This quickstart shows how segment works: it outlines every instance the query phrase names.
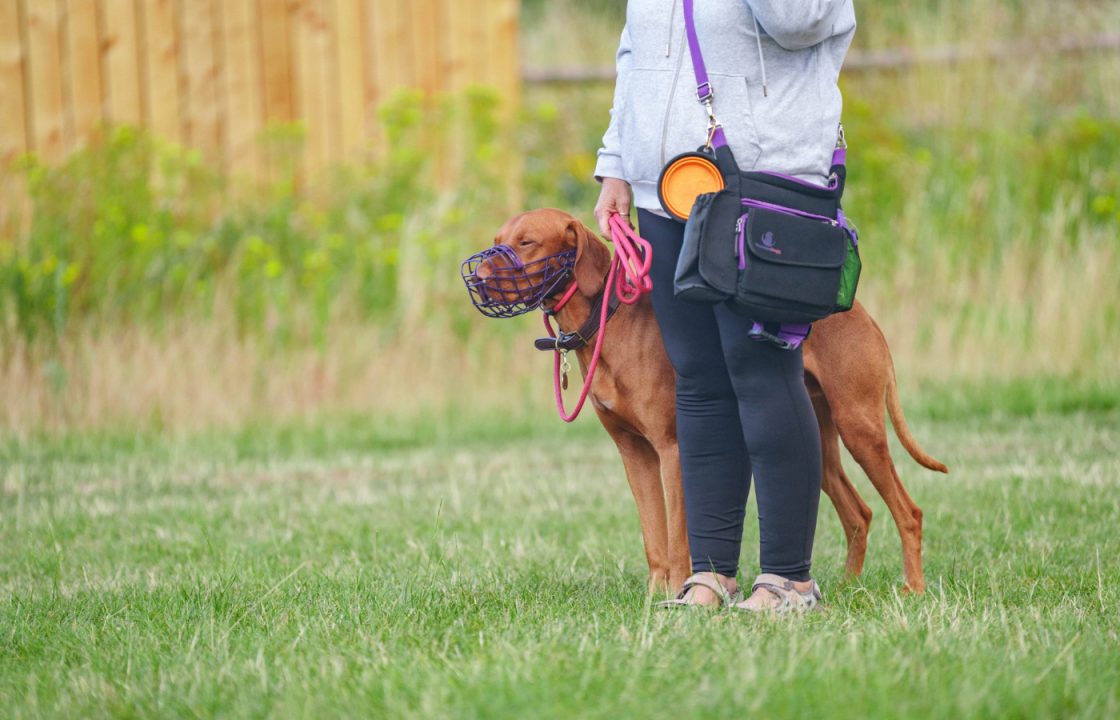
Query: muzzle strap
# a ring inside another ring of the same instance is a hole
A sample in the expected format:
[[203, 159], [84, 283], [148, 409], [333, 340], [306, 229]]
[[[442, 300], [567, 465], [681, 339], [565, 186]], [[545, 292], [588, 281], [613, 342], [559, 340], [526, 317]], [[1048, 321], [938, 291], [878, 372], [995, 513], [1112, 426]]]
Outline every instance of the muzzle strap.
[[[600, 291], [593, 301], [589, 317], [579, 329], [570, 332], [560, 331], [555, 338], [549, 337], [539, 338], [534, 341], [534, 347], [539, 350], [544, 351], [554, 350], [559, 351], [566, 351], [575, 350], [589, 345], [601, 329], [602, 305], [606, 296], [604, 291]], [[613, 294], [607, 300], [607, 310], [606, 319], [608, 322], [622, 304], [617, 295]]]

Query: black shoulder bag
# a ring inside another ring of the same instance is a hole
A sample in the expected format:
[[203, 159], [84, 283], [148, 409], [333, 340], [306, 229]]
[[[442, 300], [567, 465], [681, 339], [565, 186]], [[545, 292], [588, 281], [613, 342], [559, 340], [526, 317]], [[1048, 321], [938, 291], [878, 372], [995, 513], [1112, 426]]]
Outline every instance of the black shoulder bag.
[[777, 172], [740, 171], [711, 106], [714, 95], [700, 52], [692, 16], [693, 0], [684, 0], [687, 35], [697, 82], [697, 97], [709, 113], [708, 143], [699, 151], [711, 157], [723, 179], [724, 189], [698, 195], [687, 217], [683, 243], [674, 278], [674, 295], [686, 300], [707, 303], [728, 302], [732, 308], [759, 323], [808, 323], [852, 307], [861, 269], [857, 234], [844, 215], [840, 205], [845, 181], [846, 146], [841, 126], [827, 186], [819, 186]]

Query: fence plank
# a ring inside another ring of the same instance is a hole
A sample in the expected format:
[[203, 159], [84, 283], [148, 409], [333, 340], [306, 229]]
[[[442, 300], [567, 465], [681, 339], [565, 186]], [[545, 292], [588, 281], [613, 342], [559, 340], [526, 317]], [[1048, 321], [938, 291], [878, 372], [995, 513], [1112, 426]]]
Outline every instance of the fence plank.
[[390, 35], [389, 31], [393, 14], [388, 10], [394, 6], [390, 1], [379, 5], [375, 11], [367, 6], [364, 18], [364, 44], [363, 57], [367, 70], [365, 77], [366, 133], [372, 141], [375, 153], [382, 145], [384, 135], [379, 110], [388, 95], [388, 86], [391, 61], [386, 43]]
[[104, 99], [101, 72], [98, 11], [94, 0], [65, 0], [64, 9], [65, 19], [65, 62], [64, 72], [67, 110], [67, 151], [75, 149], [91, 141], [103, 117]]
[[494, 34], [492, 45], [493, 51], [493, 61], [491, 79], [501, 98], [504, 112], [508, 114], [516, 106], [520, 92], [520, 75], [516, 68], [520, 68], [519, 23], [519, 4], [517, 0], [499, 0], [494, 20], [490, 24]]
[[[442, 34], [437, 39], [436, 6], [435, 0], [412, 0], [410, 6], [412, 17], [407, 25], [412, 52], [410, 57], [415, 87], [430, 96], [440, 89], [438, 41], [442, 41]], [[481, 3], [483, 7], [488, 3]]]
[[357, 0], [334, 0], [334, 24], [336, 31], [338, 93], [339, 99], [339, 149], [343, 157], [358, 158], [367, 143], [365, 127], [365, 69], [363, 65], [362, 38], [363, 21], [361, 3]]
[[140, 125], [144, 119], [139, 66], [140, 57], [138, 26], [133, 0], [103, 0], [102, 32], [106, 89], [108, 98], [107, 109], [108, 119], [114, 123]]
[[183, 122], [180, 92], [180, 33], [178, 11], [175, 0], [142, 0], [143, 35], [145, 39], [142, 58], [145, 68], [145, 95], [148, 99], [147, 122], [153, 133], [171, 142], [180, 143], [183, 139]]
[[26, 3], [26, 19], [29, 68], [29, 106], [34, 118], [32, 125], [34, 150], [39, 156], [51, 162], [61, 158], [65, 149], [63, 96], [61, 64], [61, 17], [57, 3], [39, 0]]
[[469, 44], [472, 49], [467, 60], [467, 71], [471, 85], [483, 85], [488, 84], [489, 65], [486, 52], [479, 52], [479, 48], [489, 47], [485, 25], [488, 20], [488, 13], [478, 10], [469, 14], [464, 29], [464, 34], [468, 39]]
[[443, 25], [448, 29], [443, 35], [444, 41], [441, 48], [441, 69], [444, 89], [453, 93], [460, 92], [466, 88], [469, 78], [467, 60], [470, 43], [465, 29], [470, 26], [470, 16], [476, 12], [475, 8], [458, 0], [442, 0], [439, 10]]
[[394, 89], [406, 80], [402, 76], [405, 63], [399, 62], [400, 49], [404, 43], [403, 27], [398, 10], [399, 0], [382, 0], [375, 11], [367, 14], [367, 39], [366, 62], [371, 71], [368, 75], [367, 106], [371, 109], [367, 122], [369, 135], [376, 139], [384, 137], [380, 109], [390, 98]]
[[29, 149], [27, 136], [24, 77], [24, 51], [20, 36], [19, 4], [12, 0], [0, 1], [0, 98], [4, 98], [0, 105], [0, 169]]
[[223, 44], [224, 54], [223, 60], [228, 116], [226, 138], [226, 154], [228, 169], [231, 173], [255, 179], [260, 175], [261, 163], [258, 140], [263, 124], [261, 90], [261, 77], [259, 37], [257, 33], [257, 9], [255, 0], [224, 0]]
[[220, 162], [222, 158], [222, 107], [219, 84], [220, 76], [216, 45], [217, 24], [212, 6], [203, 0], [185, 0], [182, 13], [183, 45], [182, 55], [185, 65], [183, 77], [186, 88], [185, 94], [189, 110], [185, 125], [187, 141], [212, 162]]
[[324, 168], [335, 155], [336, 134], [333, 126], [337, 118], [337, 95], [332, 91], [337, 85], [332, 77], [331, 46], [331, 29], [325, 0], [299, 0], [295, 5], [299, 11], [295, 18], [297, 66], [296, 80], [297, 106], [306, 128], [305, 161], [308, 172], [314, 174]]
[[288, 0], [259, 0], [263, 94], [265, 118], [267, 122], [290, 122], [296, 118], [293, 91], [293, 50], [290, 38]]

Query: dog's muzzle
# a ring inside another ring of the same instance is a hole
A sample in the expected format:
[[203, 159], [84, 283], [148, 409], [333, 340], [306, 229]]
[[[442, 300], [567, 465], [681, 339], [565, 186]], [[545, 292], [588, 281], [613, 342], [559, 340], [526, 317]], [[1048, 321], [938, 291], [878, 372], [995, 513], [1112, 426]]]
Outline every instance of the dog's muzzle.
[[[513, 249], [505, 245], [495, 245], [469, 257], [462, 263], [461, 273], [474, 305], [484, 315], [495, 318], [506, 318], [518, 316], [537, 308], [572, 276], [576, 253], [574, 248], [525, 264], [521, 260]], [[484, 279], [478, 276], [479, 269], [485, 269], [488, 274]]]

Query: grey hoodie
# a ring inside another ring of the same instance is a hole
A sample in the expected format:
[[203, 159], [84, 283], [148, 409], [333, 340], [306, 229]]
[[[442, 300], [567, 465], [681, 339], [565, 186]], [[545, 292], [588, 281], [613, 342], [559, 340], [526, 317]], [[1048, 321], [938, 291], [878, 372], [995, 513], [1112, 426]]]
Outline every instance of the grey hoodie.
[[[741, 170], [768, 169], [825, 185], [843, 102], [836, 80], [857, 25], [851, 0], [696, 0], [694, 14], [698, 38], [714, 92], [714, 109]], [[681, 0], [627, 0], [627, 17], [616, 58], [617, 75], [611, 118], [596, 165], [595, 176], [625, 179], [633, 188], [636, 206], [662, 214], [655, 184], [663, 165], [676, 154], [697, 149], [706, 140], [707, 114], [696, 98], [696, 85], [686, 39]]]

